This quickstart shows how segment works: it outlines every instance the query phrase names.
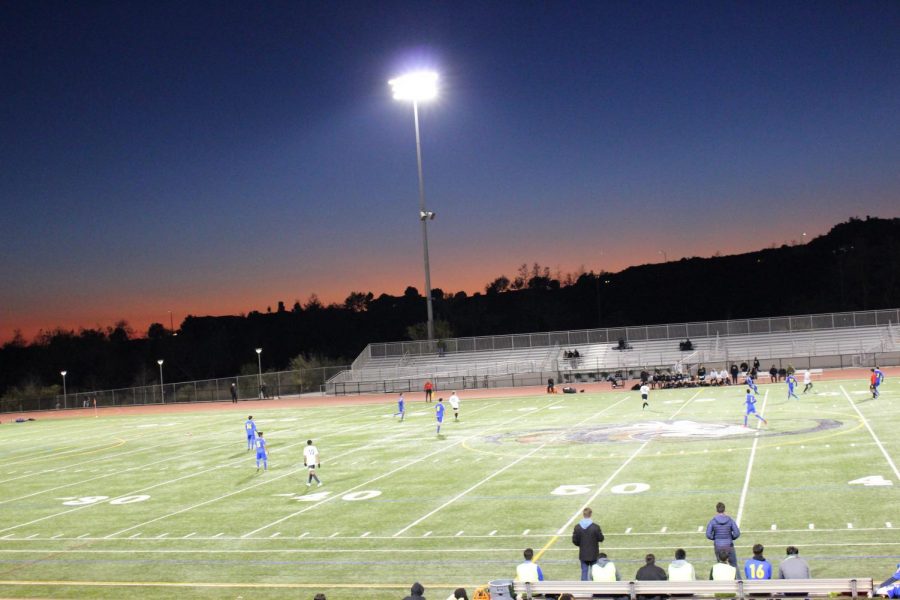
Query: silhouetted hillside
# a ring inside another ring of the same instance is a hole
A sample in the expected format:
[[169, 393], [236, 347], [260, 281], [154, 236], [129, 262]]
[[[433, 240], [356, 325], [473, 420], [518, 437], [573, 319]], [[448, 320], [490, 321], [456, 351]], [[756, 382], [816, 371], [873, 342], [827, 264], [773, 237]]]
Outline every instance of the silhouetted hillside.
[[[900, 307], [900, 219], [867, 218], [848, 221], [804, 245], [786, 246], [737, 255], [707, 258], [687, 258], [668, 263], [636, 266], [614, 274], [583, 274], [566, 286], [535, 267], [531, 277], [521, 276], [512, 285], [501, 278], [489, 285], [486, 293], [446, 295], [434, 289], [435, 320], [446, 321], [454, 337], [587, 328]], [[407, 339], [408, 329], [424, 321], [424, 298], [412, 287], [402, 297], [353, 293], [343, 305], [323, 306], [316, 301], [271, 313], [253, 312], [246, 316], [186, 317], [176, 336], [159, 324], [152, 325], [147, 338], [135, 339], [125, 323], [107, 330], [53, 331], [28, 344], [19, 338], [0, 348], [0, 395], [13, 386], [57, 385], [61, 369], [69, 370], [69, 390], [120, 387], [157, 382], [156, 359], [166, 359], [167, 382], [229, 376], [256, 365], [255, 347], [264, 347], [264, 369], [285, 369], [291, 358], [303, 353], [351, 361], [369, 342]]]

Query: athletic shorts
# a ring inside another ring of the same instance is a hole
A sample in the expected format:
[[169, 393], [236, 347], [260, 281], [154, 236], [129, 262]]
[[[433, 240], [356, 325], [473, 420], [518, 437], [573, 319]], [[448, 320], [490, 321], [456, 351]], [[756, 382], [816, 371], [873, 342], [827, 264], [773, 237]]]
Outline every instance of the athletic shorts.
[[256, 457], [257, 460], [265, 460], [267, 457], [267, 455], [263, 452], [257, 452]]
[[648, 399], [648, 395], [646, 394], [642, 394], [642, 400], [646, 400], [645, 401]]

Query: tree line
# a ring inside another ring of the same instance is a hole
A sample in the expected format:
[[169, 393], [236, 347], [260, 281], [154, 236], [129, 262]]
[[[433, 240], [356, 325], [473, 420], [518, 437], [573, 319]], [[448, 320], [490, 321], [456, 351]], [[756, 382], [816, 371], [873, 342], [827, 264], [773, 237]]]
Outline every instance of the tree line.
[[[521, 265], [511, 277], [502, 274], [486, 284], [482, 293], [432, 291], [437, 337], [442, 338], [813, 313], [900, 307], [900, 219], [864, 218], [838, 224], [827, 233], [804, 244], [786, 245], [738, 255], [684, 258], [671, 262], [631, 267], [617, 273], [583, 271], [561, 274], [537, 263]], [[314, 295], [288, 309], [285, 304], [239, 316], [188, 316], [175, 332], [155, 322], [144, 337], [137, 335], [124, 321], [106, 329], [56, 330], [41, 333], [28, 343], [20, 334], [0, 348], [0, 398], [30, 393], [61, 392], [60, 370], [66, 370], [69, 392], [147, 385], [158, 382], [157, 359], [165, 359], [166, 382], [225, 377], [257, 371], [256, 347], [263, 348], [263, 370], [284, 370], [293, 365], [349, 364], [369, 342], [425, 338], [425, 302], [418, 290], [410, 285], [401, 296], [352, 291], [342, 303], [325, 305]]]

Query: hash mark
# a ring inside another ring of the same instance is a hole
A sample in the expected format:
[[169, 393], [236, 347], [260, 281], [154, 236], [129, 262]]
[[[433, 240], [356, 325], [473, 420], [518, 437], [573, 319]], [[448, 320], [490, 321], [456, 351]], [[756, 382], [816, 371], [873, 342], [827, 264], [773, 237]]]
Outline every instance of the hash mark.
[[630, 533], [632, 530], [631, 526], [625, 529], [625, 534], [630, 534]]
[[852, 529], [853, 528], [853, 524], [851, 523], [847, 523], [847, 527], [848, 529]]
[[660, 533], [666, 533], [667, 529], [667, 526], [663, 526], [660, 531]]
[[268, 537], [270, 537], [270, 539], [280, 536], [281, 534], [280, 532], [276, 532]]
[[463, 534], [464, 532], [465, 531], [461, 530], [457, 532], [454, 537], [457, 537]]
[[430, 536], [433, 532], [432, 531], [428, 531], [424, 533], [422, 537], [426, 537]]
[[364, 538], [370, 535], [371, 532], [369, 531], [367, 531], [360, 535], [361, 538]]
[[222, 532], [221, 532], [211, 537], [216, 538], [217, 538], [225, 534]]
[[134, 534], [130, 536], [129, 535], [129, 539], [133, 539], [140, 536], [141, 534], [141, 532], [139, 532]]
[[810, 523], [808, 526], [809, 529], [811, 530], [815, 529], [815, 527], [813, 523]]
[[771, 526], [771, 530], [773, 531], [777, 530], [777, 528], [776, 524], [773, 523]]
[[329, 536], [329, 538], [333, 538], [340, 534], [338, 533], [340, 532], [335, 532]]
[[309, 535], [309, 532], [304, 532], [303, 534], [298, 537], [298, 539], [301, 539]]
[[492, 536], [494, 536], [497, 532], [497, 530], [493, 530], [487, 535]]
[[77, 537], [76, 539], [81, 539], [90, 535], [88, 532]]
[[169, 535], [168, 532], [167, 532], [156, 536], [155, 540], [156, 539], [161, 539], [166, 537]]
[[197, 532], [192, 532], [184, 536], [183, 537], [182, 539], [187, 539], [197, 534], [195, 533]]
[[531, 529], [525, 529], [522, 534], [523, 536], [527, 536], [529, 534], [530, 530]]
[[892, 523], [890, 522], [886, 522], [885, 524], [887, 528], [892, 528]]

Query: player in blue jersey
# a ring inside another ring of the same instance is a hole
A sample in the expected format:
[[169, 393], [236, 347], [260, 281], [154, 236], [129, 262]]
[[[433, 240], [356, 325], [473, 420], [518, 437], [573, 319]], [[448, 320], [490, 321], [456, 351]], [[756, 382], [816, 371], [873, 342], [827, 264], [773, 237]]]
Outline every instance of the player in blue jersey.
[[398, 412], [393, 415], [395, 417], [400, 414], [400, 421], [403, 422], [405, 415], [405, 402], [404, 397], [402, 392], [398, 399]]
[[245, 430], [247, 438], [247, 451], [251, 450], [254, 446], [254, 442], [257, 432], [256, 424], [253, 420], [252, 415], [247, 418], [245, 422]]
[[765, 424], [767, 424], [766, 418], [756, 412], [755, 404], [757, 400], [753, 395], [750, 389], [747, 389], [747, 392], [745, 400], [746, 410], [744, 418], [744, 427], [747, 427], [749, 415], [753, 414], [755, 416]]
[[754, 377], [756, 372], [755, 370], [750, 372], [746, 375], [746, 386], [752, 389], [755, 394], [760, 394], [757, 385], [755, 384]]
[[785, 380], [787, 384], [788, 388], [788, 400], [791, 398], [800, 399], [794, 391], [794, 389], [797, 384], [797, 380], [794, 373], [790, 373]]
[[257, 473], [259, 470], [261, 460], [263, 464], [264, 470], [267, 470], [267, 454], [268, 456], [266, 441], [264, 440], [262, 431], [256, 432], [256, 436], [254, 444], [256, 449], [256, 457]]
[[443, 398], [439, 398], [437, 403], [435, 407], [435, 413], [437, 424], [437, 435], [440, 435], [440, 430], [444, 416], [444, 410], [445, 408], [442, 402]]
[[760, 544], [755, 544], [752, 549], [753, 551], [753, 558], [749, 559], [745, 562], [744, 571], [746, 579], [751, 580], [767, 580], [772, 578], [772, 565], [767, 561], [763, 555], [764, 547]]
[[872, 373], [870, 383], [870, 388], [873, 394], [873, 399], [878, 398], [880, 394], [879, 393], [879, 387], [883, 381], [885, 377], [883, 371], [876, 367], [871, 369]]

